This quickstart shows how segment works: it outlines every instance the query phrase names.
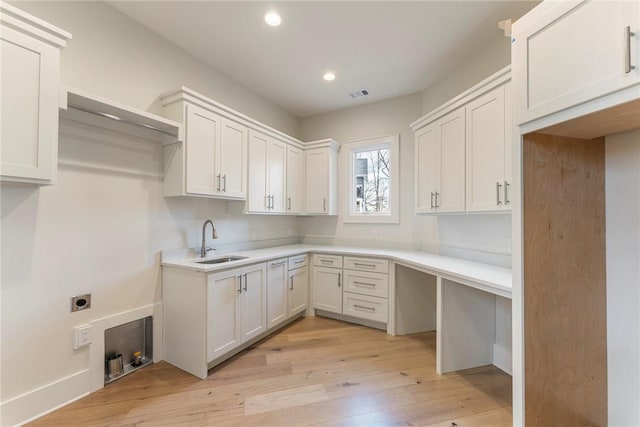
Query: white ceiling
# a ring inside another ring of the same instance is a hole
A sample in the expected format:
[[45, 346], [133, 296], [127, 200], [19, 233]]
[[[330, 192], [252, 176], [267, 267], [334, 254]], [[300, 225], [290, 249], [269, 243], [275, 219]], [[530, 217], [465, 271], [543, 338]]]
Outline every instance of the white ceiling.
[[[510, 18], [517, 19], [533, 7], [537, 2], [523, 1], [323, 1], [256, 2], [240, 1], [110, 1], [111, 5], [253, 91], [298, 117], [304, 117], [341, 108], [419, 91], [441, 78], [490, 41], [504, 36], [497, 26], [498, 21]], [[275, 28], [267, 26], [264, 21], [265, 12], [276, 10], [282, 16], [282, 24]], [[349, 98], [348, 93], [367, 88], [370, 95], [356, 99]], [[332, 82], [325, 82], [321, 76], [328, 70], [334, 71], [338, 77]]]

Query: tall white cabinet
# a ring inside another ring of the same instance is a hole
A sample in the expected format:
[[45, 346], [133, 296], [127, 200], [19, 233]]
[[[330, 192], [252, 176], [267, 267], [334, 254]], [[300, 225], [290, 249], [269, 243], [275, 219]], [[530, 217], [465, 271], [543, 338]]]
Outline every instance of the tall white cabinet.
[[305, 202], [306, 214], [313, 215], [338, 215], [338, 155], [339, 145], [333, 140], [328, 139], [306, 143], [305, 158], [306, 162], [305, 175]]
[[0, 180], [40, 184], [54, 184], [57, 176], [59, 85], [60, 51], [71, 38], [71, 34], [3, 2], [0, 6], [0, 62], [1, 66], [0, 125]]
[[305, 159], [303, 150], [289, 145], [287, 148], [286, 185], [286, 205], [286, 212], [289, 214], [302, 214], [304, 211], [304, 196], [305, 192], [304, 183], [304, 171]]
[[287, 147], [285, 143], [252, 129], [249, 133], [249, 192], [248, 211], [262, 213], [284, 213], [286, 209], [286, 163]]

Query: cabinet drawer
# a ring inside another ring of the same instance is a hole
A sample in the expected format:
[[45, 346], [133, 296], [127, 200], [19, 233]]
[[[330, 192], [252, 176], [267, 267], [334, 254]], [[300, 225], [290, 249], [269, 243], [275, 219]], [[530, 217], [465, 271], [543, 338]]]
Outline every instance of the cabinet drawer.
[[355, 270], [364, 271], [371, 271], [381, 273], [388, 273], [388, 260], [384, 259], [367, 258], [351, 257], [344, 257], [344, 268]]
[[288, 258], [288, 262], [289, 270], [292, 270], [298, 268], [304, 267], [308, 265], [308, 254], [302, 254], [300, 255], [292, 256]]
[[313, 254], [313, 265], [318, 266], [325, 267], [342, 268], [343, 264], [343, 258], [344, 257], [340, 256], [321, 254]]
[[388, 303], [387, 299], [369, 296], [361, 295], [349, 292], [343, 292], [343, 314], [351, 316], [380, 322], [387, 323], [388, 311]]
[[350, 270], [344, 269], [344, 291], [349, 292], [385, 298], [388, 298], [388, 275], [381, 273], [373, 273], [371, 272]]

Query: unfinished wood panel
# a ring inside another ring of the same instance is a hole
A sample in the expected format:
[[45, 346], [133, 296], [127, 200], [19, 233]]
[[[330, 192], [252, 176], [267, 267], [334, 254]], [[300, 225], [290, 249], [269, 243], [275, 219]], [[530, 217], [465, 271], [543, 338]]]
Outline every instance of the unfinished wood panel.
[[601, 137], [640, 128], [640, 98], [635, 100], [576, 118], [538, 131], [540, 133], [551, 135], [588, 139]]
[[569, 426], [592, 425], [604, 426], [607, 422], [606, 296], [605, 244], [604, 139], [586, 140], [537, 134], [524, 136], [523, 163], [524, 285], [525, 372], [525, 420], [527, 426], [565, 425]]

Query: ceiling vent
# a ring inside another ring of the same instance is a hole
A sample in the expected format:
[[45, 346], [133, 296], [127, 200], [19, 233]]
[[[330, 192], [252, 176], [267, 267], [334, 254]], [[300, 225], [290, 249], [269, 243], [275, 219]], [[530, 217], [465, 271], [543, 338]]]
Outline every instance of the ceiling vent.
[[370, 93], [369, 92], [367, 89], [364, 89], [349, 93], [350, 98], [354, 99], [357, 98], [364, 96], [366, 96]]

